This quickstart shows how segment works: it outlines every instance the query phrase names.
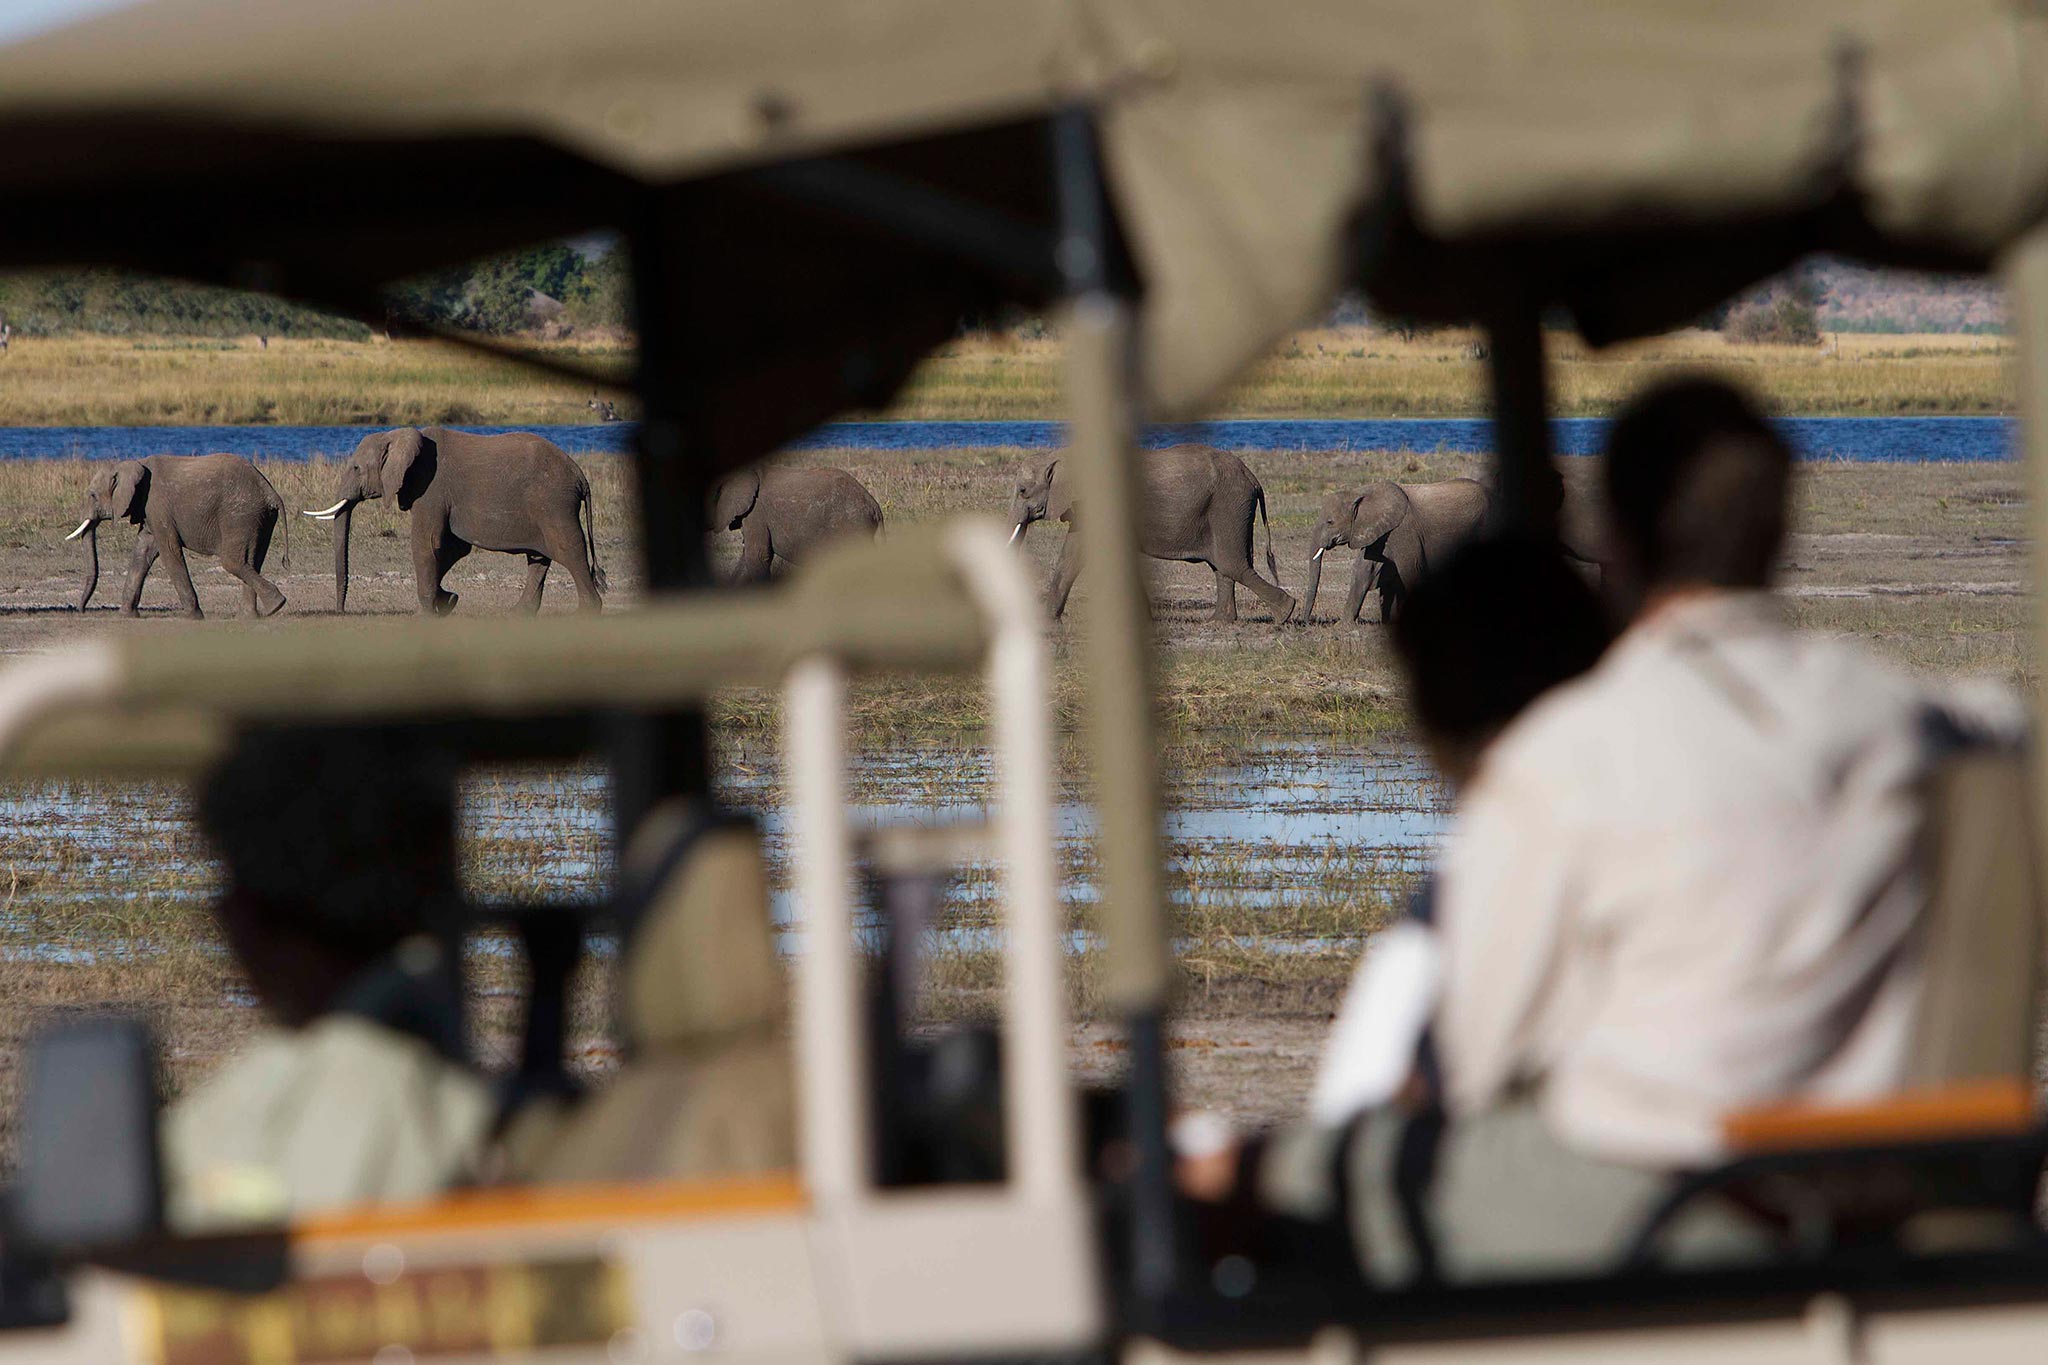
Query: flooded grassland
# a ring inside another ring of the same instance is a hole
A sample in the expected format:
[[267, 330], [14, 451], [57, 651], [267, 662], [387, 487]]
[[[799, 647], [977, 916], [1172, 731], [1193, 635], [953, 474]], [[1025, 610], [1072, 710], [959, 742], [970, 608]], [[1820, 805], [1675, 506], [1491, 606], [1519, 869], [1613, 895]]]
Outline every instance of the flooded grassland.
[[[1381, 627], [1331, 624], [1341, 584], [1326, 583], [1321, 625], [1275, 629], [1244, 594], [1240, 624], [1214, 624], [1206, 569], [1151, 565], [1157, 625], [1165, 647], [1160, 705], [1170, 890], [1184, 991], [1175, 1054], [1191, 1098], [1259, 1119], [1297, 1105], [1324, 1021], [1364, 935], [1398, 908], [1447, 820], [1446, 797], [1412, 754]], [[151, 1009], [164, 1030], [174, 1088], [202, 1074], [254, 1024], [253, 1004], [208, 927], [205, 904], [216, 874], [187, 819], [184, 793], [160, 787], [80, 784], [9, 789], [0, 805], [0, 1114], [8, 1111], [15, 1047], [32, 1020], [54, 1006], [117, 1001]], [[1788, 552], [1783, 600], [1801, 625], [1854, 635], [1913, 668], [1991, 674], [2030, 689], [2036, 673], [2025, 639], [2023, 506], [2012, 466], [1814, 466], [1801, 471], [1799, 532]], [[991, 795], [980, 698], [967, 681], [895, 679], [864, 685], [855, 697], [855, 799], [863, 820], [936, 823], [975, 818]], [[465, 789], [465, 875], [479, 899], [598, 897], [611, 875], [604, 775], [581, 769], [475, 773]], [[84, 470], [57, 463], [0, 467], [0, 652], [36, 651], [94, 634], [247, 628], [168, 619], [169, 584], [153, 577], [141, 621], [65, 609], [82, 566], [77, 545], [62, 545]], [[1053, 627], [1063, 774], [1056, 832], [1065, 879], [1078, 1064], [1091, 1072], [1114, 1067], [1119, 1045], [1094, 1008], [1094, 863], [1079, 717], [1077, 641], [1089, 607], [1085, 573], [1066, 623]], [[1248, 456], [1268, 491], [1283, 584], [1298, 592], [1321, 492], [1381, 477], [1417, 480], [1477, 472], [1473, 458], [1284, 453]], [[998, 511], [1015, 454], [961, 450], [918, 457], [815, 453], [800, 460], [852, 468], [882, 500], [893, 535], [920, 519], [963, 509]], [[744, 692], [716, 704], [724, 799], [759, 813], [768, 840], [778, 920], [793, 935], [774, 697]], [[982, 1008], [998, 952], [995, 867], [962, 867], [927, 942], [936, 1014]], [[402, 519], [375, 505], [358, 514], [350, 630], [379, 631], [413, 602]], [[472, 956], [480, 1049], [503, 1055], [520, 976], [507, 945], [481, 941]], [[594, 460], [601, 556], [613, 570], [616, 607], [631, 609], [633, 535], [617, 461]], [[296, 615], [320, 613], [333, 599], [325, 530], [300, 520], [290, 569], [275, 570]], [[524, 565], [506, 556], [475, 554], [449, 575], [465, 614], [504, 612], [518, 595]], [[601, 954], [578, 999], [579, 1060], [599, 1070], [609, 1061]], [[321, 506], [333, 472], [315, 465], [269, 468], [290, 506]], [[210, 615], [233, 617], [240, 588], [201, 559], [193, 572]], [[107, 527], [100, 601], [116, 600], [128, 531]], [[1062, 529], [1038, 526], [1025, 543], [1038, 573], [1049, 570]], [[1567, 476], [1583, 484], [1593, 466], [1573, 461]], [[547, 610], [571, 605], [559, 586]]]

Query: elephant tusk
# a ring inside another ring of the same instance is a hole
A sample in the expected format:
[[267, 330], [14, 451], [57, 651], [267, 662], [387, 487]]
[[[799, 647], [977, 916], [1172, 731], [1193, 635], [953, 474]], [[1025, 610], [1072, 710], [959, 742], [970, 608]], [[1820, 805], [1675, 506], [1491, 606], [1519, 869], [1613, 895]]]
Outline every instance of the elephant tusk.
[[1326, 551], [1327, 547], [1317, 549], [1311, 557], [1312, 562], [1320, 559]]
[[319, 511], [306, 511], [302, 514], [314, 519], [331, 520], [335, 518], [349, 506], [348, 499], [343, 499], [326, 509]]
[[75, 540], [84, 534], [93, 525], [93, 521], [90, 517], [79, 524], [77, 528], [65, 537], [66, 541]]
[[1013, 530], [1008, 542], [1010, 544], [1015, 544], [1024, 532], [1026, 523], [1020, 522]]

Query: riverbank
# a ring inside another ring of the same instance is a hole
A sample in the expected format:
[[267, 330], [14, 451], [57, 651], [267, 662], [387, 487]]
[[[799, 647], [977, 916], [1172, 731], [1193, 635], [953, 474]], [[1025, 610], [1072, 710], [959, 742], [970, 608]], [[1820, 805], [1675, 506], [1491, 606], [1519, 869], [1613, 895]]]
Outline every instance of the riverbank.
[[[370, 340], [111, 338], [18, 338], [0, 358], [0, 426], [161, 425], [551, 425], [596, 421], [593, 395], [631, 415], [628, 398], [434, 340]], [[1550, 337], [1555, 416], [1600, 416], [1656, 374], [1679, 366], [1730, 373], [1764, 393], [1783, 415], [2004, 415], [2015, 410], [2011, 342], [1998, 336], [1837, 334], [1818, 347], [1734, 346], [1715, 333], [1691, 331], [1596, 352], [1561, 332]], [[1213, 407], [1211, 417], [1473, 417], [1486, 415], [1486, 367], [1474, 352], [1477, 333], [1449, 331], [1409, 339], [1361, 327], [1310, 329], [1286, 339]], [[931, 357], [884, 415], [902, 420], [1028, 420], [1060, 416], [1061, 357], [1058, 339], [1005, 333], [963, 338]], [[631, 368], [631, 348], [615, 343], [531, 343], [555, 357], [622, 379]]]

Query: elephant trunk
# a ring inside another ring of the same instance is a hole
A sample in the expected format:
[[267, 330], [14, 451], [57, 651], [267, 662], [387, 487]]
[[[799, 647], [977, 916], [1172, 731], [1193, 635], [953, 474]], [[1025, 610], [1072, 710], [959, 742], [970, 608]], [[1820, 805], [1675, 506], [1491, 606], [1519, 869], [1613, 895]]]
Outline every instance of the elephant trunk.
[[344, 506], [333, 515], [334, 539], [335, 609], [338, 614], [346, 611], [349, 570], [349, 549], [353, 504]]
[[75, 609], [83, 613], [96, 590], [99, 574], [99, 558], [97, 550], [97, 520], [88, 520], [82, 528], [87, 552], [87, 565]]
[[1302, 620], [1305, 625], [1314, 621], [1314, 607], [1319, 588], [1322, 560], [1327, 551], [1327, 547], [1318, 549], [1311, 557], [1303, 596]]

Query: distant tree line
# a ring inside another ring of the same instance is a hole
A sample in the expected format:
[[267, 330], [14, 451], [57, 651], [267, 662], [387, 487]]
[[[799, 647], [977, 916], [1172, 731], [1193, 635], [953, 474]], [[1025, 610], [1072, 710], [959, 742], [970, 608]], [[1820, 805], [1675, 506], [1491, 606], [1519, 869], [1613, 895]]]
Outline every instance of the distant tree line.
[[119, 336], [130, 335], [329, 337], [364, 339], [370, 331], [363, 323], [260, 294], [106, 269], [45, 271], [0, 275], [0, 316], [18, 337], [84, 333]]
[[[67, 334], [367, 338], [372, 328], [364, 322], [261, 294], [108, 269], [77, 269], [0, 275], [0, 316], [19, 337]], [[623, 252], [601, 244], [584, 247], [554, 243], [405, 281], [388, 292], [383, 328], [392, 330], [449, 328], [495, 334], [567, 334], [594, 328], [623, 329], [629, 325], [629, 282]]]

